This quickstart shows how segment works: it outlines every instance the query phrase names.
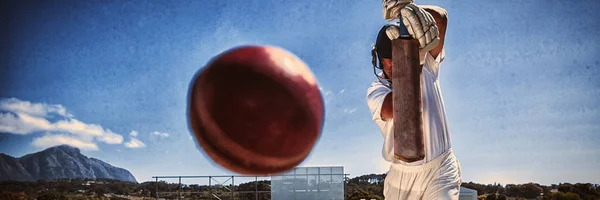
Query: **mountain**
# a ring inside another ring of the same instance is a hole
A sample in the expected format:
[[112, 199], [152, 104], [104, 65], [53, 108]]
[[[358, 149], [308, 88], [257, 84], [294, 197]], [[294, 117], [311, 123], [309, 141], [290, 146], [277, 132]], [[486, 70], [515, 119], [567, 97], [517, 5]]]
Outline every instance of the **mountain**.
[[113, 166], [100, 160], [93, 158], [89, 158], [83, 155], [78, 148], [73, 147], [66, 145], [61, 145], [46, 149], [36, 153], [26, 155], [20, 158], [16, 158], [0, 153], [0, 181], [5, 180], [33, 181], [40, 180], [52, 180], [70, 178], [88, 178], [92, 179], [99, 178], [113, 179], [132, 182], [137, 182], [134, 176], [127, 170]]
[[31, 177], [31, 176], [21, 164], [18, 159], [12, 157], [8, 155], [1, 153], [0, 154], [0, 181], [3, 180], [29, 181], [31, 181], [35, 180]]

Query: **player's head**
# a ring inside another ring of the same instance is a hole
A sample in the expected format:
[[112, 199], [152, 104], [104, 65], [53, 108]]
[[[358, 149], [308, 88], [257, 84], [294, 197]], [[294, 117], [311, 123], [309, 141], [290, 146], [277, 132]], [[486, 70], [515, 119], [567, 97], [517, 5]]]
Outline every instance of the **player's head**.
[[[389, 38], [386, 33], [386, 28], [392, 25], [384, 25], [380, 30], [377, 36], [375, 44], [372, 51], [372, 63], [374, 68], [374, 72], [377, 77], [381, 79], [388, 80], [388, 82], [391, 78], [392, 68], [392, 42]], [[381, 77], [377, 71], [378, 69], [382, 71]]]

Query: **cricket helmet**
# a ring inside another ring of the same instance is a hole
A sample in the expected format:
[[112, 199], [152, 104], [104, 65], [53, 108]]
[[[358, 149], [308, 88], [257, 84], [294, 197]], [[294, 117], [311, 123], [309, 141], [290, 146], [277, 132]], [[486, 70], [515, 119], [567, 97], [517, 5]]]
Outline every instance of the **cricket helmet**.
[[376, 77], [381, 80], [391, 81], [391, 74], [386, 74], [383, 70], [383, 64], [382, 59], [392, 59], [392, 42], [389, 38], [386, 33], [386, 29], [393, 24], [388, 24], [383, 26], [380, 30], [377, 35], [376, 42], [372, 46], [371, 54], [372, 58], [373, 71]]

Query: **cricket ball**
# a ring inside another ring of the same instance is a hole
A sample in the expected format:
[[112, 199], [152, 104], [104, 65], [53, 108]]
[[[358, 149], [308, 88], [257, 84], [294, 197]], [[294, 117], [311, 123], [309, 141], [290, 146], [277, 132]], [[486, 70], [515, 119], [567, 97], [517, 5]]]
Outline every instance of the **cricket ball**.
[[216, 56], [196, 74], [190, 86], [188, 109], [188, 123], [200, 147], [215, 163], [233, 172], [250, 175], [264, 175], [281, 173], [290, 170], [302, 162], [310, 153], [321, 133], [324, 115], [323, 99], [314, 75], [305, 63], [293, 54], [279, 47], [267, 46], [241, 46], [226, 51]]

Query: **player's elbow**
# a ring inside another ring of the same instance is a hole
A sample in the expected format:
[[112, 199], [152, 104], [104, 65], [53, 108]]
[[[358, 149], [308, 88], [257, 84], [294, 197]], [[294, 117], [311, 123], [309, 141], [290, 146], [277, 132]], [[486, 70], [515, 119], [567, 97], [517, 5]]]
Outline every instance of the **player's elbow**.
[[381, 107], [381, 112], [380, 110], [381, 117], [382, 119], [386, 119], [393, 118], [393, 110], [392, 93], [389, 93], [385, 98], [382, 106]]
[[392, 110], [390, 109], [384, 109], [382, 106], [381, 114], [381, 118], [384, 119], [389, 119], [393, 118]]
[[427, 5], [429, 6], [422, 6], [423, 8], [424, 9], [431, 14], [436, 22], [436, 25], [441, 29], [445, 29], [446, 25], [447, 27], [448, 18], [448, 14], [446, 10], [445, 9], [438, 6], [431, 6]]

